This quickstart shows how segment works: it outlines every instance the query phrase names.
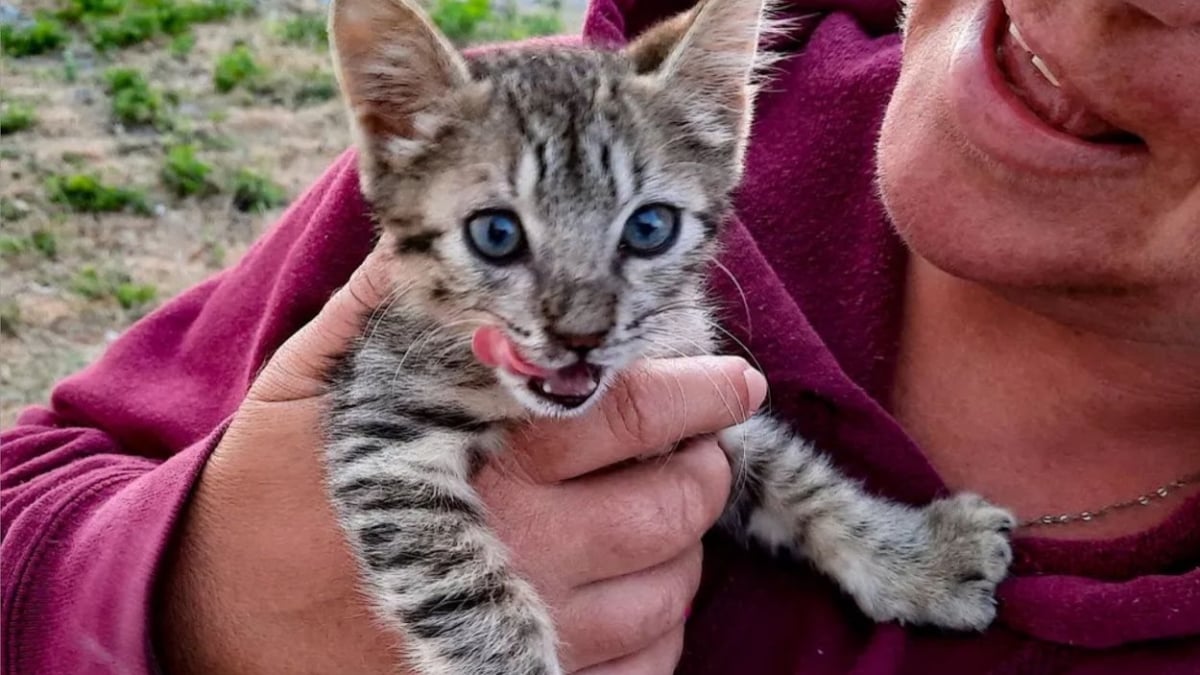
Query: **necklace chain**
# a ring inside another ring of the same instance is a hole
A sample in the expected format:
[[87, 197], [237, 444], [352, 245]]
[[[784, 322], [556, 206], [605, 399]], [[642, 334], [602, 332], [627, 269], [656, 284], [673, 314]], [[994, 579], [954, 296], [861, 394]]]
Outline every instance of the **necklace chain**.
[[1066, 524], [1076, 522], [1090, 522], [1116, 512], [1139, 506], [1147, 506], [1166, 499], [1173, 495], [1182, 487], [1200, 482], [1200, 470], [1161, 486], [1152, 491], [1124, 501], [1112, 504], [1093, 510], [1064, 514], [1048, 514], [1033, 518], [1019, 524], [1023, 527], [1049, 526]]

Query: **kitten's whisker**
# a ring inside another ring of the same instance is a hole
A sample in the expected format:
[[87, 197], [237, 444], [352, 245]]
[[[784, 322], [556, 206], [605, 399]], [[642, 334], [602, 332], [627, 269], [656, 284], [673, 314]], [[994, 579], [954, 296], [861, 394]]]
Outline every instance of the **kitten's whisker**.
[[[748, 345], [727, 329], [718, 322], [710, 317], [703, 317], [705, 323], [734, 343], [746, 355], [757, 370], [765, 375], [765, 369], [761, 363], [750, 349]], [[767, 397], [764, 403], [764, 407], [769, 407], [771, 399], [771, 391], [768, 387]]]
[[717, 259], [716, 256], [712, 256], [709, 261], [725, 274], [730, 280], [738, 291], [743, 307], [746, 319], [746, 333], [748, 339], [752, 339], [753, 332], [751, 311], [749, 307], [747, 296], [741, 284], [731, 270]]
[[413, 280], [404, 285], [398, 285], [393, 288], [379, 305], [373, 310], [367, 321], [368, 330], [363, 340], [364, 347], [372, 341], [379, 326], [395, 304], [406, 294], [416, 286], [417, 281]]
[[[699, 318], [707, 325], [736, 345], [746, 356], [758, 371], [766, 373], [763, 366], [746, 343], [706, 313], [700, 311]], [[653, 318], [672, 311], [679, 311], [682, 307], [666, 305], [662, 310], [652, 314], [649, 318]], [[767, 398], [764, 406], [769, 408], [771, 392], [768, 388]], [[635, 336], [616, 344], [622, 344], [639, 339]], [[651, 325], [647, 330], [662, 330]]]
[[[743, 423], [738, 425], [741, 427], [742, 441], [739, 451], [743, 454], [738, 464], [738, 472], [734, 479], [734, 484], [731, 489], [731, 495], [736, 496], [743, 490], [748, 482], [746, 473], [748, 463], [746, 455], [747, 439], [747, 430]], [[735, 419], [745, 420], [749, 417], [747, 409], [739, 403], [740, 414], [735, 416], [733, 407], [722, 393], [720, 398], [728, 413]], [[668, 344], [658, 342], [649, 337], [644, 337], [646, 341], [655, 346], [677, 353], [682, 356], [688, 356], [683, 351]], [[662, 334], [669, 339], [679, 339], [683, 336], [676, 335]], [[720, 390], [716, 382], [710, 374], [709, 379], [715, 389]], [[734, 382], [725, 374], [726, 383], [732, 387]], [[699, 343], [688, 338], [682, 338], [695, 344], [698, 348], [702, 347]], [[723, 449], [728, 452], [728, 448]]]
[[494, 311], [478, 305], [474, 305], [467, 308], [470, 311], [478, 311], [496, 318], [510, 331], [524, 337], [528, 337], [530, 332], [517, 325], [506, 317]]
[[[419, 354], [429, 342], [443, 333], [457, 326], [484, 323], [478, 319], [464, 319], [448, 321], [424, 332], [415, 339], [402, 356], [396, 369], [393, 384], [398, 377], [409, 357], [415, 350]], [[459, 312], [451, 318], [461, 316], [464, 312]]]
[[629, 320], [623, 327], [622, 330], [630, 330], [637, 327], [646, 320], [653, 317], [667, 312], [694, 309], [699, 313], [703, 313], [701, 309], [697, 305], [695, 301], [689, 299], [670, 302], [642, 313]]

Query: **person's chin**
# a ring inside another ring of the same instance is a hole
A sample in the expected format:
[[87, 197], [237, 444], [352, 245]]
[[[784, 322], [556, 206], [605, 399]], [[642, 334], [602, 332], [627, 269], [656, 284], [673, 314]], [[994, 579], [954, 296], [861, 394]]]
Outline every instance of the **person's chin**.
[[[1071, 329], [1142, 342], [1200, 347], [1200, 299], [1186, 297], [1185, 285], [1174, 287], [1149, 275], [1149, 262], [1129, 253], [1129, 249], [1076, 235], [1043, 225], [1043, 231], [1031, 233], [1029, 223], [1045, 223], [1044, 217], [1007, 206], [993, 194], [971, 192], [950, 176], [925, 184], [910, 173], [899, 173], [893, 181], [881, 170], [881, 191], [890, 220], [912, 255], [942, 273], [983, 287], [1007, 301]], [[943, 186], [935, 193], [930, 190], [935, 185]]]

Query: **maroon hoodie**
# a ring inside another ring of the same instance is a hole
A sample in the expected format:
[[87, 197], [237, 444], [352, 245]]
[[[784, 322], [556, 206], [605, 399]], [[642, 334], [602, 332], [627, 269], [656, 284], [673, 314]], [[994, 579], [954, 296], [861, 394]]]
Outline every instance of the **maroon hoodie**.
[[[127, 331], [98, 362], [57, 387], [50, 408], [30, 408], [2, 438], [3, 673], [13, 675], [153, 672], [150, 646], [151, 594], [168, 539], [204, 462], [263, 360], [317, 310], [369, 251], [372, 233], [358, 189], [352, 154], [341, 157], [236, 266], [180, 296]], [[774, 405], [831, 453], [836, 462], [878, 492], [912, 503], [923, 503], [946, 491], [937, 475], [887, 410], [906, 257], [875, 194], [873, 146], [900, 61], [895, 2], [885, 0], [795, 1], [796, 14], [818, 13], [799, 25], [784, 47], [794, 51], [761, 104], [725, 263], [741, 283], [748, 304], [725, 285], [727, 325], [749, 345], [771, 382]], [[1013, 576], [1001, 586], [999, 621], [983, 635], [946, 634], [871, 623], [833, 585], [803, 565], [739, 550], [715, 535], [706, 542], [705, 579], [692, 612], [680, 674], [920, 673], [1200, 673], [1200, 499], [1191, 499], [1156, 529], [1116, 540], [1068, 542], [1024, 538], [1017, 542]], [[681, 3], [595, 0], [584, 33], [597, 42], [620, 43]]]

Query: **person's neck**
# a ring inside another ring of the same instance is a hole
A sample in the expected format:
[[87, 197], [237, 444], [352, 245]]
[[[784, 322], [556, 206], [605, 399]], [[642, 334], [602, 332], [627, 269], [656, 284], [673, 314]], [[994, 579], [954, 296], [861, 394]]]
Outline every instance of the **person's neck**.
[[[1019, 519], [1086, 511], [1136, 497], [1200, 469], [1200, 349], [1147, 344], [1080, 331], [1025, 309], [976, 284], [949, 276], [916, 257], [912, 258], [892, 408], [951, 490], [972, 490], [1015, 511]], [[1070, 538], [1104, 538], [1143, 530], [1163, 520], [1199, 486], [1188, 486], [1167, 499], [1074, 525], [1031, 528], [1029, 534]]]

